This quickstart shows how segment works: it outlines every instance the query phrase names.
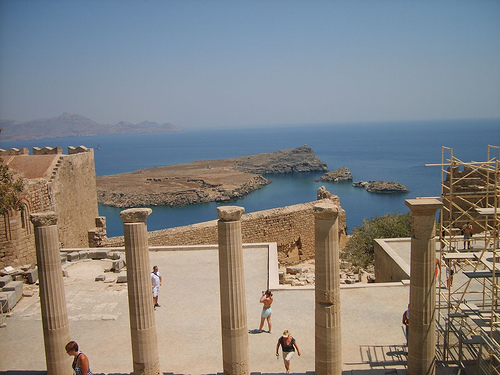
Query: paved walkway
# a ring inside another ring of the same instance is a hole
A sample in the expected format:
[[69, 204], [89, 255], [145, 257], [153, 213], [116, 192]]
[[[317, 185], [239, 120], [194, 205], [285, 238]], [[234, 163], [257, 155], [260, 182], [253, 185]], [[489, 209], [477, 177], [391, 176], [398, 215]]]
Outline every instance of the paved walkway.
[[[164, 281], [159, 300], [161, 307], [156, 309], [156, 319], [161, 371], [179, 374], [201, 374], [222, 372], [221, 340], [218, 273], [218, 258], [216, 250], [195, 250], [191, 251], [159, 251], [150, 253], [151, 265], [157, 264]], [[71, 336], [88, 356], [94, 373], [131, 373], [132, 361], [126, 284], [95, 282], [94, 278], [112, 265], [109, 260], [80, 261], [67, 267], [69, 277], [65, 278], [66, 294]], [[389, 367], [404, 369], [404, 336], [400, 318], [408, 303], [409, 287], [401, 284], [383, 285], [370, 284], [363, 287], [344, 287], [341, 291], [342, 315], [342, 345], [344, 369], [357, 374], [369, 369], [379, 369], [384, 374]], [[296, 339], [302, 353], [301, 357], [295, 356], [290, 369], [295, 373], [314, 371], [314, 290], [279, 290], [274, 293], [272, 333], [250, 333], [259, 326], [261, 306], [258, 299], [267, 285], [267, 248], [244, 249], [245, 272], [250, 354], [250, 368], [251, 372], [280, 373], [284, 371], [283, 363], [274, 356], [276, 343], [283, 330], [288, 329]], [[35, 295], [21, 300], [7, 319], [7, 326], [0, 329], [0, 374], [27, 374], [45, 369], [45, 361], [38, 289], [33, 286]], [[115, 278], [117, 274], [107, 274], [108, 279]], [[67, 366], [70, 374], [70, 358]]]

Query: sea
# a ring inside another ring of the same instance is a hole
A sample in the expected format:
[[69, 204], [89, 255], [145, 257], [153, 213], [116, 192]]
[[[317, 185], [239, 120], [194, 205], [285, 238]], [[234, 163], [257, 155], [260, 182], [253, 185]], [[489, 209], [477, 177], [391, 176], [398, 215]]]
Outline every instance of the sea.
[[[349, 233], [366, 220], [389, 213], [408, 212], [404, 200], [419, 197], [440, 197], [442, 154], [447, 160], [452, 155], [464, 162], [487, 160], [488, 145], [500, 146], [500, 119], [469, 120], [414, 121], [332, 124], [310, 124], [232, 128], [194, 129], [155, 134], [137, 134], [52, 138], [37, 140], [0, 142], [0, 148], [43, 147], [62, 146], [65, 154], [68, 146], [82, 145], [95, 150], [95, 168], [98, 176], [124, 173], [146, 168], [187, 163], [199, 160], [231, 158], [294, 148], [309, 144], [322, 162], [326, 163], [330, 171], [343, 167], [349, 167], [355, 181], [384, 180], [400, 182], [409, 189], [409, 193], [385, 194], [370, 193], [361, 188], [352, 187], [352, 182], [317, 182], [324, 172], [316, 172], [266, 175], [272, 182], [242, 199], [224, 204], [243, 206], [246, 213], [314, 201], [319, 186], [325, 186], [328, 191], [339, 196], [342, 208], [346, 211], [346, 220]], [[222, 204], [216, 202], [179, 207], [153, 206], [147, 221], [148, 230], [164, 229], [217, 219], [216, 207]], [[107, 218], [108, 237], [123, 235], [123, 224], [118, 215], [123, 209], [99, 205], [99, 214]], [[490, 158], [498, 155], [498, 148], [491, 148]]]

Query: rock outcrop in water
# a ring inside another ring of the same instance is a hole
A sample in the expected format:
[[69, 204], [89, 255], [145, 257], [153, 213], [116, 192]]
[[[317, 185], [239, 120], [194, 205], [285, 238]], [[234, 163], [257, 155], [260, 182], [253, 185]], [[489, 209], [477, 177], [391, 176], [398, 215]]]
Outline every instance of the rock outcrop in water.
[[105, 205], [125, 208], [132, 207], [165, 205], [170, 206], [181, 206], [193, 204], [212, 202], [224, 202], [239, 199], [267, 184], [272, 183], [261, 174], [274, 174], [293, 173], [328, 170], [326, 164], [320, 161], [310, 146], [306, 145], [298, 148], [231, 159], [210, 160], [198, 161], [188, 164], [168, 166], [139, 170], [134, 172], [115, 175], [97, 177], [97, 183], [98, 203]]
[[333, 182], [352, 181], [353, 177], [350, 171], [347, 167], [342, 167], [338, 169], [327, 173], [320, 178], [315, 181], [324, 182]]
[[355, 187], [362, 187], [369, 192], [374, 193], [405, 193], [409, 191], [405, 186], [397, 182], [391, 181], [367, 181], [369, 182], [362, 181], [354, 182], [353, 185]]

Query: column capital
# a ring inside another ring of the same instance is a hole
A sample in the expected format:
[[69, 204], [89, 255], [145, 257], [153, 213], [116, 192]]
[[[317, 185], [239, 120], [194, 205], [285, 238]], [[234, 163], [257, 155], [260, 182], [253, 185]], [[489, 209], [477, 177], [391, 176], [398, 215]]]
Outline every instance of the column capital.
[[405, 200], [405, 204], [411, 210], [412, 214], [419, 215], [430, 215], [434, 214], [437, 210], [441, 208], [443, 204], [438, 200], [434, 198], [422, 198], [418, 199], [409, 199]]
[[313, 213], [316, 219], [329, 220], [334, 220], [338, 217], [339, 213], [339, 209], [338, 206], [337, 206], [332, 203], [320, 202], [321, 203], [316, 203], [313, 207]]
[[37, 227], [56, 225], [58, 220], [57, 214], [53, 211], [46, 211], [48, 212], [44, 212], [34, 213], [30, 215], [30, 219], [34, 226]]
[[152, 213], [152, 209], [148, 208], [130, 208], [132, 209], [127, 209], [120, 212], [120, 216], [121, 220], [125, 223], [129, 223], [146, 222], [147, 217]]
[[241, 219], [241, 217], [245, 210], [243, 207], [235, 206], [218, 206], [217, 209], [218, 218], [222, 221], [237, 221]]

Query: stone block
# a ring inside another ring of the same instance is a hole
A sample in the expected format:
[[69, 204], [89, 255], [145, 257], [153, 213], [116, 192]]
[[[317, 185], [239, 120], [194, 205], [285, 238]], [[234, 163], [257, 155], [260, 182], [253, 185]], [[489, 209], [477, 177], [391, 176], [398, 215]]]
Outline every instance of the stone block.
[[17, 303], [16, 299], [15, 292], [11, 291], [7, 292], [0, 292], [0, 308], [4, 314], [5, 313], [9, 311], [8, 310], [13, 308], [16, 304]]
[[3, 292], [14, 292], [15, 294], [15, 302], [14, 306], [22, 297], [23, 291], [23, 281], [13, 281], [3, 287]]
[[65, 263], [67, 260], [67, 254], [65, 253], [60, 253], [60, 257], [61, 263]]
[[113, 251], [108, 253], [108, 259], [115, 260], [121, 259], [120, 258], [120, 253], [118, 252]]
[[80, 260], [80, 256], [79, 252], [75, 251], [67, 254], [67, 261], [75, 261]]
[[29, 284], [35, 284], [38, 279], [38, 270], [35, 266], [35, 268], [26, 272], [27, 282]]
[[11, 276], [7, 275], [0, 277], [0, 288], [2, 288], [6, 285], [12, 281], [12, 280]]
[[127, 276], [125, 275], [119, 275], [117, 278], [116, 282], [119, 283], [126, 283], [127, 281]]
[[104, 281], [106, 280], [106, 276], [103, 274], [99, 275], [95, 278], [95, 281]]
[[89, 251], [89, 257], [93, 259], [107, 259], [107, 258], [109, 251], [110, 250], [95, 250], [93, 251]]
[[115, 273], [120, 272], [121, 271], [124, 266], [125, 268], [125, 263], [123, 259], [119, 259], [114, 261], [113, 262], [112, 269], [113, 269]]
[[287, 267], [286, 270], [287, 274], [293, 275], [302, 274], [303, 270], [303, 268], [301, 267]]
[[100, 217], [96, 217], [95, 219], [95, 223], [96, 227], [101, 228], [106, 228], [106, 217], [102, 216]]
[[81, 251], [79, 252], [80, 256], [80, 260], [84, 260], [89, 258], [89, 251]]

